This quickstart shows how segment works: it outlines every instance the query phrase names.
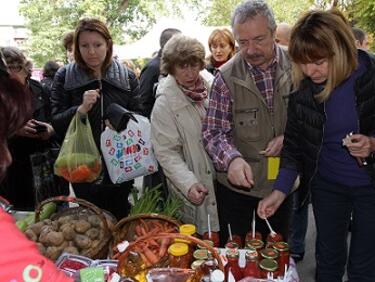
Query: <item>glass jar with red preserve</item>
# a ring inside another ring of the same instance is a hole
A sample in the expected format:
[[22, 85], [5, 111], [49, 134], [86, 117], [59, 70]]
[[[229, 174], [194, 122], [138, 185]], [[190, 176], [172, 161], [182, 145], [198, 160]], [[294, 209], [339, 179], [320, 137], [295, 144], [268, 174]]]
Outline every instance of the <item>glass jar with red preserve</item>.
[[266, 240], [267, 244], [266, 242], [266, 247], [268, 248], [272, 248], [272, 245], [277, 242], [283, 242], [284, 240], [283, 241], [283, 236], [281, 234], [277, 233], [269, 233]]
[[272, 274], [274, 278], [278, 277], [276, 272], [278, 268], [278, 265], [276, 260], [270, 259], [263, 259], [259, 262], [260, 274], [261, 278], [267, 279], [268, 277], [268, 275]]
[[205, 240], [210, 240], [214, 243], [214, 247], [219, 247], [220, 245], [219, 233], [217, 232], [211, 232], [211, 237], [210, 237], [208, 232], [205, 232], [202, 237]]
[[254, 239], [263, 240], [262, 235], [260, 232], [256, 231], [254, 236], [253, 237], [253, 233], [254, 232], [250, 231], [246, 234], [245, 239], [245, 246], [250, 240]]
[[279, 260], [278, 258], [279, 271], [281, 275], [284, 275], [286, 266], [289, 267], [289, 245], [285, 242], [276, 242], [273, 246], [273, 248], [279, 252]]
[[225, 267], [225, 275], [226, 279], [224, 280], [228, 281], [229, 270], [231, 272], [236, 282], [242, 279], [243, 275], [242, 276], [242, 271], [239, 265], [239, 251], [234, 249], [233, 249], [226, 250], [227, 265], [226, 263]]
[[238, 252], [239, 248], [239, 245], [237, 243], [230, 241], [231, 242], [227, 242], [225, 245], [225, 253], [227, 254], [229, 252]]
[[260, 278], [260, 272], [258, 264], [258, 254], [256, 250], [254, 249], [250, 249], [245, 252], [246, 263], [245, 267], [243, 270], [243, 277], [247, 277]]
[[233, 234], [232, 239], [231, 241], [229, 237], [228, 240], [228, 242], [232, 242], [236, 243], [239, 247], [240, 248], [242, 248], [243, 244], [242, 243], [242, 239], [240, 235], [234, 235]]
[[[278, 264], [279, 255], [278, 251], [272, 248], [266, 248], [260, 251], [261, 259], [268, 259], [275, 260]], [[274, 275], [275, 279], [279, 274], [279, 273], [278, 269], [276, 269]]]
[[249, 249], [255, 249], [257, 251], [258, 255], [259, 258], [260, 255], [260, 250], [262, 250], [264, 246], [264, 245], [263, 241], [262, 241], [258, 239], [253, 239], [249, 241], [248, 241], [246, 245], [246, 248]]
[[187, 244], [183, 243], [174, 243], [169, 246], [168, 250], [169, 258], [169, 266], [172, 267], [188, 269], [191, 265], [191, 261], [189, 253], [189, 247]]

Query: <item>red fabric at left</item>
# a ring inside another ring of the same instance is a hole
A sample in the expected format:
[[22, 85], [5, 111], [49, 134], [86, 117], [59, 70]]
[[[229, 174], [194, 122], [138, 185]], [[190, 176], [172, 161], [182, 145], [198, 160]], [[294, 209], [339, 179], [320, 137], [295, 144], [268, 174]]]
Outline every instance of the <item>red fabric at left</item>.
[[60, 272], [52, 262], [40, 254], [35, 243], [27, 239], [23, 233], [18, 229], [13, 218], [1, 209], [0, 210], [0, 281], [9, 282], [7, 281], [17, 282], [26, 281], [51, 282], [73, 282], [73, 279], [67, 277], [64, 273]]

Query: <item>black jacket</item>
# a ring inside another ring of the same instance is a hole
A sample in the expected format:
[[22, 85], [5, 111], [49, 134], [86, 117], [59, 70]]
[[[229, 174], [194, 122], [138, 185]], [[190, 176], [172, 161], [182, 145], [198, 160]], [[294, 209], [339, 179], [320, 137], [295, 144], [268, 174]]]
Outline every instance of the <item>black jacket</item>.
[[[323, 139], [323, 129], [326, 118], [324, 108], [324, 103], [318, 103], [313, 96], [321, 91], [321, 86], [315, 84], [309, 79], [305, 79], [301, 84], [300, 89], [289, 96], [288, 117], [286, 128], [284, 135], [284, 145], [281, 154], [281, 162], [280, 167], [298, 171], [301, 177], [300, 191], [302, 204], [308, 197], [310, 186], [310, 182], [317, 170], [317, 163]], [[358, 55], [366, 57], [367, 71], [357, 79], [355, 84], [356, 108], [358, 113], [360, 133], [368, 136], [375, 135], [375, 58], [360, 50]], [[375, 184], [375, 170], [374, 157], [370, 156], [367, 160], [368, 164], [367, 169]]]
[[[101, 83], [101, 94], [103, 98], [104, 108], [104, 114], [108, 106], [112, 103], [116, 103], [129, 110], [139, 112], [138, 94], [139, 88], [138, 81], [134, 73], [125, 67], [115, 59], [108, 69], [105, 75], [100, 81], [91, 77], [75, 63], [67, 65], [59, 69], [55, 76], [51, 94], [52, 112], [52, 124], [56, 132], [63, 138], [66, 132], [72, 118], [75, 114], [79, 105], [82, 103], [83, 95], [84, 91], [99, 89]], [[88, 114], [89, 120], [92, 128], [93, 134], [97, 147], [100, 148], [100, 141], [102, 117], [101, 103], [99, 98], [96, 103]]]
[[[44, 140], [15, 135], [10, 139], [8, 140], [9, 148], [13, 161], [10, 167], [8, 168], [6, 177], [0, 186], [0, 194], [10, 201], [16, 209], [23, 210], [35, 210], [35, 198], [38, 197], [34, 188], [32, 165], [31, 163], [30, 156], [38, 152], [44, 152], [52, 147], [51, 140]], [[30, 118], [40, 121], [46, 122], [50, 122], [50, 117], [48, 111], [48, 103], [45, 99], [42, 87], [38, 81], [29, 79], [27, 83], [32, 96], [32, 115]]]
[[160, 70], [161, 50], [160, 50], [157, 56], [154, 58], [142, 69], [140, 77], [140, 86], [139, 95], [141, 100], [142, 108], [143, 113], [149, 118], [155, 101], [155, 96], [154, 94], [155, 90], [155, 86], [159, 79], [160, 74]]

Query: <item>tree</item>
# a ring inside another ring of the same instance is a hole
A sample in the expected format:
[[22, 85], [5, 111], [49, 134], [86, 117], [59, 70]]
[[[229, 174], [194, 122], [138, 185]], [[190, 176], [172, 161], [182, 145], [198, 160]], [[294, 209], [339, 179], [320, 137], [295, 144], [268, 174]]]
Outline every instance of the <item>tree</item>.
[[[63, 34], [74, 29], [79, 20], [84, 17], [96, 17], [104, 21], [108, 26], [115, 43], [120, 44], [143, 36], [156, 20], [156, 16], [162, 14], [162, 15], [181, 14], [183, 6], [184, 0], [174, 0], [170, 1], [158, 0], [52, 0], [20, 0], [20, 11], [26, 20], [26, 27], [31, 31], [31, 35], [25, 46], [26, 50], [36, 66], [41, 66], [48, 60], [54, 59], [61, 60], [65, 59], [63, 48], [61, 41]], [[196, 7], [200, 1], [194, 0], [189, 2], [191, 7]]]
[[[311, 7], [314, 2], [313, 0], [302, 1], [298, 0], [269, 0], [268, 4], [272, 9], [274, 13], [277, 22], [286, 22], [290, 24], [294, 24], [302, 12], [307, 11]], [[224, 25], [230, 25], [231, 17], [232, 12], [235, 8], [242, 0], [213, 0], [208, 14], [205, 18], [204, 22], [209, 25], [223, 26]]]
[[327, 9], [333, 6], [342, 11], [346, 15], [350, 22], [352, 26], [357, 26], [361, 28], [367, 32], [370, 36], [370, 42], [371, 50], [375, 50], [375, 41], [373, 40], [375, 28], [375, 2], [366, 0], [316, 0], [318, 6], [324, 9]]
[[[349, 9], [353, 18], [353, 23], [364, 29], [367, 32], [373, 35], [374, 35], [375, 27], [375, 3], [374, 1], [362, 0], [354, 0], [352, 5]], [[375, 41], [373, 40], [372, 39], [371, 50], [375, 50]]]

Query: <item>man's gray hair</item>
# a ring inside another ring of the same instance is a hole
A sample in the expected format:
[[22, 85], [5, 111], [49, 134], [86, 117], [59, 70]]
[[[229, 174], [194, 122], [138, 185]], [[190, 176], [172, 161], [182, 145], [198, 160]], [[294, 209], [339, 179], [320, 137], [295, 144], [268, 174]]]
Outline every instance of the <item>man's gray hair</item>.
[[264, 0], [247, 0], [238, 5], [234, 11], [232, 15], [231, 25], [233, 30], [235, 24], [242, 24], [248, 20], [253, 18], [258, 15], [266, 16], [268, 20], [268, 26], [271, 31], [276, 31], [276, 24], [273, 13], [271, 9]]

